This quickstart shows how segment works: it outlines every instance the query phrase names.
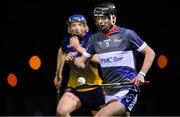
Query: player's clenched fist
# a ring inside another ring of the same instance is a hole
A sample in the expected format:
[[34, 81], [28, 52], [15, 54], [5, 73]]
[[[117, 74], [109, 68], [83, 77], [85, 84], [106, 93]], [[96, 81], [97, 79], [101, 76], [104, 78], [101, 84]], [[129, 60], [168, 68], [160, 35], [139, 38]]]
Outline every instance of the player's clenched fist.
[[75, 60], [74, 54], [75, 53], [72, 52], [68, 53], [65, 59], [67, 62], [74, 62]]

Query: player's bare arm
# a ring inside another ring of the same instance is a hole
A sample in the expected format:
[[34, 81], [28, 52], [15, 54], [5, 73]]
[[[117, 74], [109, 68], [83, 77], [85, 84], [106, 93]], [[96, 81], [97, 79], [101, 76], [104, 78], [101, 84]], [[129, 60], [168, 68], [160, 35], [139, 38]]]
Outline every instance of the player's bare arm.
[[145, 80], [144, 78], [147, 73], [152, 65], [153, 61], [155, 57], [155, 53], [147, 44], [146, 47], [140, 52], [143, 53], [145, 55], [144, 60], [142, 67], [140, 71], [136, 77], [132, 82], [136, 85], [140, 86], [143, 85], [143, 84]]
[[63, 77], [62, 76], [62, 71], [64, 66], [65, 60], [65, 53], [63, 53], [62, 48], [59, 48], [58, 52], [57, 61], [57, 65], [56, 72], [54, 80], [55, 87], [58, 89], [61, 87], [61, 82]]
[[[86, 51], [86, 49], [80, 45], [79, 40], [77, 36], [72, 36], [70, 39], [70, 43], [72, 47], [82, 54]], [[95, 63], [99, 64], [99, 59], [96, 53], [91, 59], [91, 61], [93, 61]]]
[[85, 64], [87, 60], [87, 57], [83, 55], [82, 55], [80, 59], [75, 59], [74, 53], [71, 52], [67, 54], [66, 59], [65, 57], [66, 62], [75, 64], [76, 66], [83, 69], [84, 67], [85, 69]]

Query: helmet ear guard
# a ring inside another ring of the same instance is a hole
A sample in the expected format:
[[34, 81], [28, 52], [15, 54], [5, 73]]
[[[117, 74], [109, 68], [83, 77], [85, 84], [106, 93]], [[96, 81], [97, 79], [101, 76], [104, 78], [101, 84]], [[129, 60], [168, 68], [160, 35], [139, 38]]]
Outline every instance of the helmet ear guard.
[[110, 15], [111, 24], [114, 25], [115, 25], [116, 21], [116, 15]]

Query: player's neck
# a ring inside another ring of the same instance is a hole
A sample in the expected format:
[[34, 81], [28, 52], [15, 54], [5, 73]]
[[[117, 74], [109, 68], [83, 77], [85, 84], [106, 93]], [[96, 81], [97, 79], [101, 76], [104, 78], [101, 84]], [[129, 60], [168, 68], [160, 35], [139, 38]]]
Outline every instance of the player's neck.
[[115, 25], [107, 32], [103, 32], [103, 34], [108, 35], [113, 34], [111, 33], [115, 32], [118, 27], [119, 26]]

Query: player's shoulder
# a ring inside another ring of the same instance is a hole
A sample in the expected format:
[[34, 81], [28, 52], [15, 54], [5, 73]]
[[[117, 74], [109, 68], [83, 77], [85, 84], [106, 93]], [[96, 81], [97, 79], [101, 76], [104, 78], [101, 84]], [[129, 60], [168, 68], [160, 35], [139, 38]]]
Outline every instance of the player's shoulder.
[[125, 33], [129, 33], [136, 32], [134, 30], [129, 28], [123, 27], [118, 26], [120, 27], [117, 29], [121, 32]]
[[62, 42], [64, 43], [62, 44], [66, 44], [65, 45], [69, 43], [69, 40], [70, 36], [69, 35], [65, 35]]
[[82, 35], [81, 39], [84, 40], [88, 41], [89, 39], [92, 35], [92, 33], [88, 32], [83, 36]]
[[125, 35], [129, 37], [130, 35], [130, 37], [138, 35], [137, 34], [135, 30], [130, 28], [120, 27], [121, 32], [120, 30], [120, 32], [124, 33]]
[[70, 37], [70, 35], [69, 34], [65, 34], [63, 38], [64, 41], [68, 41]]
[[99, 38], [101, 35], [101, 33], [99, 32], [92, 34], [90, 38], [90, 40], [93, 40]]
[[87, 37], [91, 37], [93, 34], [89, 32], [88, 32], [84, 35]]

